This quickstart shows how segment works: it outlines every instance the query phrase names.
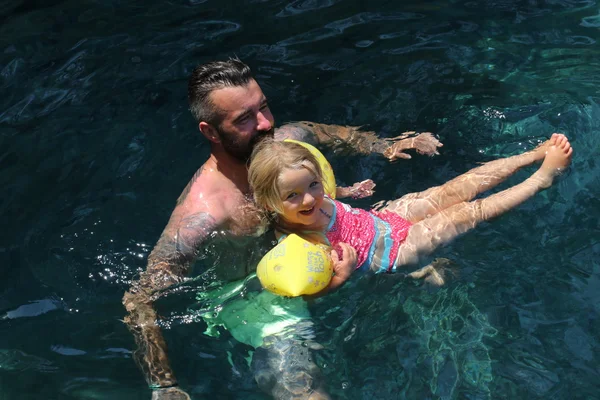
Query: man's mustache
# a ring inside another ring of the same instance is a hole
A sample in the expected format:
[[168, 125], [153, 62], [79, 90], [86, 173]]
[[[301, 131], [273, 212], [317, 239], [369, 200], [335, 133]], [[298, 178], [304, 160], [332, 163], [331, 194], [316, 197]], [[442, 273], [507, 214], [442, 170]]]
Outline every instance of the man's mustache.
[[265, 131], [256, 131], [255, 135], [253, 137], [250, 141], [250, 147], [252, 148], [261, 140], [266, 137], [273, 137], [274, 135], [274, 128], [269, 129], [271, 130]]

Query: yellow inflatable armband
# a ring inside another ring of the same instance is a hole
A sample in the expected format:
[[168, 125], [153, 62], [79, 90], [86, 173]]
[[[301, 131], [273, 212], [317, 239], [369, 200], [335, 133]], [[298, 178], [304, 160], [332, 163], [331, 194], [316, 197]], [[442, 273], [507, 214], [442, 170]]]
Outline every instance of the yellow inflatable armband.
[[324, 246], [314, 244], [294, 234], [290, 234], [264, 256], [257, 266], [256, 273], [263, 287], [271, 292], [279, 295], [292, 297], [317, 293], [327, 287], [331, 279], [333, 272], [332, 263], [328, 252]]
[[310, 151], [316, 159], [319, 164], [323, 174], [323, 183], [324, 191], [327, 196], [334, 199], [336, 194], [336, 183], [334, 174], [332, 168], [330, 164], [322, 153], [318, 149], [311, 145], [307, 143], [291, 139], [286, 139], [283, 141], [292, 142], [301, 145]]

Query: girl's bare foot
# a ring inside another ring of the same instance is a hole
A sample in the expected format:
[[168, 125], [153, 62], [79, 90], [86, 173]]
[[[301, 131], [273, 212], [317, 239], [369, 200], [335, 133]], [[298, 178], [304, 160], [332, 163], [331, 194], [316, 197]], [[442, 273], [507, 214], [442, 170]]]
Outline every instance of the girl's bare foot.
[[535, 163], [544, 160], [548, 151], [551, 146], [556, 145], [557, 142], [561, 142], [567, 139], [565, 135], [560, 133], [553, 133], [550, 139], [541, 144], [532, 151]]
[[540, 168], [535, 175], [542, 179], [541, 186], [543, 188], [547, 188], [551, 186], [555, 177], [561, 173], [564, 169], [570, 165], [572, 156], [573, 150], [567, 138], [563, 135], [559, 135], [555, 138], [553, 134], [554, 143], [548, 149], [544, 160]]

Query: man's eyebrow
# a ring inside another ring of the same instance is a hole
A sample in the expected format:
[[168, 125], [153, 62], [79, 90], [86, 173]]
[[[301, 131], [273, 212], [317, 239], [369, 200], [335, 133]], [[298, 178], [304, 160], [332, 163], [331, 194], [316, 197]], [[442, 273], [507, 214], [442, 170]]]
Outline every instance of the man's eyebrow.
[[[252, 108], [248, 108], [243, 111], [236, 117], [235, 117], [233, 121], [234, 123], [237, 122], [247, 115], [252, 112]], [[264, 95], [263, 98], [261, 100], [260, 106], [261, 108], [269, 103], [267, 99]]]
[[242, 112], [236, 117], [235, 117], [233, 121], [234, 123], [239, 121], [240, 120], [244, 117], [251, 113], [252, 110], [249, 108]]

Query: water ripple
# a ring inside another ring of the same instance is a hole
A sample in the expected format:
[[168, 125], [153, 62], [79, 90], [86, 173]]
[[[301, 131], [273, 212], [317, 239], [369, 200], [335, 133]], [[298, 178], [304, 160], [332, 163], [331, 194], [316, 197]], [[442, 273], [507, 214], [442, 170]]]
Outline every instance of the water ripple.
[[321, 9], [326, 8], [341, 2], [343, 0], [296, 0], [285, 6], [283, 10], [276, 14], [276, 17], [286, 17], [298, 15], [307, 12]]
[[361, 13], [345, 19], [336, 21], [326, 24], [323, 28], [319, 28], [278, 42], [279, 45], [287, 46], [305, 43], [310, 43], [337, 36], [343, 33], [348, 28], [370, 23], [372, 22], [393, 21], [399, 21], [418, 20], [426, 17], [422, 14], [410, 13], [382, 14], [376, 13]]
[[43, 358], [28, 354], [22, 351], [13, 349], [0, 349], [0, 370], [7, 371], [13, 371], [22, 372], [30, 370], [34, 370], [47, 373], [57, 371], [59, 368], [49, 361]]
[[397, 55], [411, 53], [417, 51], [427, 51], [445, 49], [449, 46], [447, 44], [441, 41], [428, 41], [430, 42], [417, 43], [407, 46], [383, 51], [388, 54]]
[[[598, 211], [600, 207], [598, 148], [600, 144], [600, 66], [597, 53], [600, 18], [595, 0], [514, 1], [488, 0], [418, 2], [310, 0], [136, 2], [4, 1], [0, 7], [0, 156], [1, 212], [6, 222], [0, 251], [3, 312], [1, 368], [19, 379], [4, 382], [0, 397], [30, 399], [40, 394], [29, 388], [41, 375], [46, 398], [144, 398], [148, 393], [131, 358], [133, 339], [122, 324], [121, 296], [133, 278], [146, 266], [147, 256], [169, 217], [175, 199], [209, 151], [186, 108], [186, 80], [195, 64], [236, 54], [251, 65], [276, 114], [277, 121], [307, 119], [325, 123], [363, 125], [386, 137], [410, 129], [435, 131], [445, 144], [441, 156], [392, 165], [376, 157], [329, 157], [344, 183], [373, 177], [379, 186], [375, 201], [435, 186], [484, 161], [530, 149], [553, 131], [565, 131], [572, 137], [576, 152], [572, 170], [552, 188], [509, 214], [442, 250], [460, 264], [461, 282], [433, 294], [386, 276], [357, 279], [357, 286], [323, 297], [312, 310], [325, 348], [319, 356], [333, 394], [348, 398], [548, 398], [597, 398], [600, 287]], [[249, 370], [232, 373], [226, 355], [237, 361], [249, 350], [222, 331], [223, 341], [205, 339], [206, 322], [190, 319], [187, 311], [196, 294], [219, 285], [215, 282], [242, 277], [263, 252], [238, 243], [206, 247], [191, 276], [199, 276], [162, 297], [157, 308], [171, 329], [167, 335], [175, 371], [183, 382], [199, 382], [196, 394], [211, 398], [230, 391], [260, 397]], [[45, 333], [40, 341], [29, 341], [31, 331]], [[509, 182], [516, 182], [531, 171], [523, 170]]]

